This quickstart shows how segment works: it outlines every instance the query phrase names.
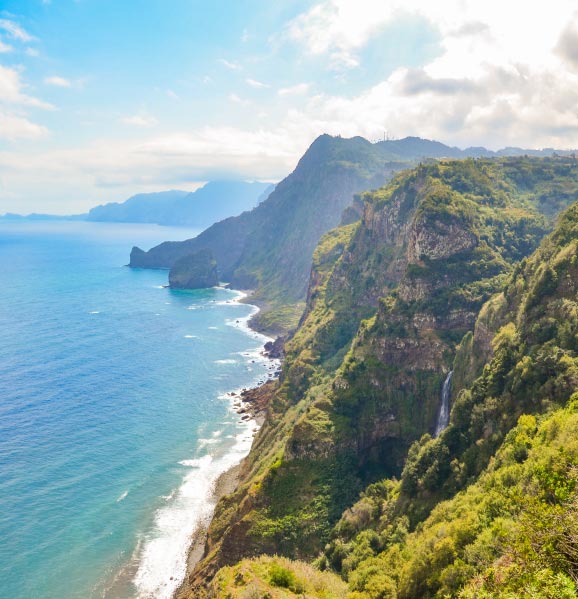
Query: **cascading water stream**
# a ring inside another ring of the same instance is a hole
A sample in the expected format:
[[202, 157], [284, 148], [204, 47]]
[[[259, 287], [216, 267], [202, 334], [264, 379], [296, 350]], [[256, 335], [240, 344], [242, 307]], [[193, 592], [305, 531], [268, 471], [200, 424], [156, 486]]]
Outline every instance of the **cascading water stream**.
[[449, 424], [450, 408], [451, 386], [453, 371], [450, 371], [445, 380], [442, 388], [440, 409], [435, 431], [435, 437], [438, 437], [441, 433]]

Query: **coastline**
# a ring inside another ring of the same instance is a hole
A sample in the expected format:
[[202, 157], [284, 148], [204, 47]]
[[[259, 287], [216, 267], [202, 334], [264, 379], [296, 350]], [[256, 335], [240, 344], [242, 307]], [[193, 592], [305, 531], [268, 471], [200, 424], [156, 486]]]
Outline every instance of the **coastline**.
[[[230, 401], [232, 410], [236, 412], [247, 425], [253, 424], [253, 438], [264, 423], [265, 415], [265, 406], [261, 405], [259, 394], [255, 392], [269, 382], [273, 381], [280, 370], [281, 362], [280, 358], [269, 356], [265, 351], [265, 344], [275, 339], [250, 327], [251, 320], [260, 310], [259, 306], [252, 304], [248, 301], [252, 292], [230, 289], [238, 295], [227, 303], [245, 304], [252, 308], [251, 313], [247, 316], [226, 323], [240, 329], [254, 339], [258, 339], [262, 344], [258, 352], [260, 358], [269, 362], [268, 373], [264, 379], [259, 379], [254, 386], [238, 390], [234, 390], [227, 393], [226, 398]], [[171, 596], [175, 599], [186, 589], [187, 580], [198, 564], [205, 557], [208, 528], [211, 523], [216, 505], [223, 497], [234, 492], [239, 484], [239, 478], [242, 463], [248, 453], [219, 475], [214, 483], [210, 499], [212, 508], [210, 516], [204, 521], [199, 523], [191, 538], [186, 560], [186, 571], [182, 580]], [[252, 440], [249, 452], [253, 445]]]
[[[199, 527], [193, 534], [188, 552], [187, 559], [186, 572], [183, 580], [173, 594], [173, 599], [177, 597], [184, 589], [187, 579], [194, 570], [196, 566], [203, 558], [205, 553], [205, 548], [209, 521], [204, 525]], [[215, 506], [222, 497], [234, 492], [237, 487], [239, 480], [239, 474], [241, 463], [232, 466], [226, 471], [221, 474], [216, 480], [211, 501]]]

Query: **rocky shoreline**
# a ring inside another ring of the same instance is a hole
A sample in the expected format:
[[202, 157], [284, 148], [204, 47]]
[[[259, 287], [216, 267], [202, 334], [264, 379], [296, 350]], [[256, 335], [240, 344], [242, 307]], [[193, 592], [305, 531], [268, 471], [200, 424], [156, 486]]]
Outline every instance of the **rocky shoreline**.
[[[253, 387], [243, 389], [239, 392], [231, 391], [227, 395], [231, 398], [235, 412], [241, 416], [241, 420], [249, 421], [254, 419], [259, 429], [263, 425], [269, 400], [281, 370], [279, 365], [271, 375], [269, 379]], [[202, 525], [193, 535], [187, 558], [187, 572], [183, 581], [174, 594], [174, 598], [179, 597], [188, 588], [187, 584], [197, 565], [203, 558], [207, 552], [207, 533], [208, 527]], [[223, 497], [234, 492], [238, 486], [242, 463], [242, 461], [220, 475], [215, 484], [212, 498], [212, 502], [215, 506]], [[274, 341], [265, 343], [261, 355], [273, 361], [281, 361], [284, 355], [284, 338], [279, 338]]]

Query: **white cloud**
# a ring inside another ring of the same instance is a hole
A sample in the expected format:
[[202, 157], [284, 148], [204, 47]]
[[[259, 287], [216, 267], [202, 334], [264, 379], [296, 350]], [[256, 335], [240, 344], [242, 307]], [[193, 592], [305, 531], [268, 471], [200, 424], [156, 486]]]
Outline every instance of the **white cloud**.
[[249, 100], [241, 98], [241, 97], [234, 93], [230, 93], [232, 94], [229, 94], [228, 99], [232, 102], [236, 104], [243, 105], [248, 105], [252, 103]]
[[525, 3], [522, 13], [519, 3], [494, 0], [447, 0], [443, 3], [420, 0], [323, 0], [290, 22], [285, 30], [285, 39], [297, 44], [305, 54], [326, 57], [328, 64], [341, 68], [354, 68], [359, 62], [361, 49], [386, 26], [407, 15], [416, 16], [428, 22], [439, 34], [440, 51], [434, 59], [425, 60], [420, 68], [399, 68], [386, 79], [351, 97], [322, 95], [312, 98], [302, 112], [302, 118], [323, 127], [329, 132], [377, 137], [385, 128], [402, 136], [410, 134], [436, 138], [460, 145], [483, 144], [493, 147], [508, 145], [574, 147], [578, 146], [578, 35], [578, 18], [573, 0], [552, 0], [548, 3]]
[[31, 57], [36, 57], [40, 55], [39, 51], [34, 48], [29, 47], [25, 49], [25, 54]]
[[227, 60], [223, 58], [221, 58], [217, 61], [227, 68], [231, 70], [239, 70], [242, 68], [241, 67], [238, 63]]
[[[307, 53], [318, 55], [326, 55], [341, 65], [354, 66], [358, 63], [357, 52], [387, 25], [404, 16], [413, 15], [425, 19], [440, 32], [444, 49], [454, 56], [453, 67], [459, 60], [463, 69], [467, 68], [468, 60], [473, 58], [476, 64], [482, 60], [482, 48], [488, 51], [487, 62], [506, 59], [542, 64], [544, 52], [550, 53], [556, 37], [576, 7], [574, 0], [553, 0], [548, 3], [526, 3], [522, 11], [519, 3], [499, 0], [447, 0], [443, 2], [433, 2], [425, 0], [324, 0], [291, 21], [286, 28], [285, 37], [301, 45]], [[460, 55], [458, 49], [466, 53]]]
[[174, 100], [179, 100], [181, 99], [179, 95], [177, 93], [170, 89], [166, 90], [166, 95], [170, 98]]
[[41, 100], [23, 92], [25, 85], [22, 81], [20, 73], [17, 69], [0, 65], [0, 139], [11, 141], [22, 139], [31, 139], [45, 136], [48, 132], [47, 128], [30, 120], [25, 111], [30, 108], [36, 108], [51, 110], [53, 106]]
[[27, 94], [23, 93], [24, 85], [21, 79], [20, 72], [15, 68], [7, 67], [0, 64], [0, 104], [7, 104], [27, 106], [45, 109], [53, 109], [54, 107], [50, 104]]
[[292, 86], [278, 89], [278, 95], [282, 96], [301, 95], [305, 94], [309, 91], [310, 85], [307, 83], [302, 83]]
[[12, 46], [3, 42], [1, 38], [0, 39], [0, 53], [6, 53], [11, 52], [15, 49]]
[[48, 85], [65, 88], [69, 88], [73, 85], [71, 81], [62, 77], [58, 76], [51, 76], [44, 79], [44, 83]]
[[29, 121], [26, 117], [11, 113], [0, 107], [0, 139], [11, 141], [19, 139], [35, 139], [47, 135], [48, 131], [45, 127]]
[[357, 66], [358, 61], [353, 52], [363, 46], [371, 36], [385, 23], [390, 20], [395, 12], [397, 1], [393, 0], [386, 2], [379, 0], [361, 0], [353, 2], [346, 0], [332, 0], [318, 3], [308, 11], [298, 16], [287, 25], [286, 36], [290, 39], [304, 45], [307, 51], [314, 55], [328, 54], [334, 64], [350, 67]]
[[29, 42], [34, 40], [33, 36], [29, 34], [19, 25], [15, 22], [11, 20], [7, 19], [0, 19], [0, 29], [5, 31], [10, 38], [23, 42]]
[[274, 180], [284, 177], [295, 165], [296, 158], [305, 148], [307, 143], [282, 126], [272, 131], [263, 129], [249, 130], [229, 127], [206, 127], [185, 133], [181, 132], [152, 137], [142, 142], [102, 139], [85, 146], [43, 151], [23, 151], [0, 152], [0, 167], [7, 192], [16, 194], [21, 205], [14, 204], [16, 211], [24, 211], [24, 202], [36, 192], [36, 200], [30, 200], [28, 211], [38, 210], [38, 197], [44, 198], [48, 207], [45, 211], [58, 211], [60, 206], [71, 205], [62, 212], [80, 211], [102, 202], [123, 199], [137, 192], [181, 187], [193, 181], [205, 181], [225, 176], [236, 176], [240, 178]]
[[122, 123], [128, 125], [137, 127], [146, 128], [152, 127], [158, 124], [158, 122], [156, 118], [146, 113], [141, 113], [133, 115], [124, 117], [120, 119]]
[[575, 17], [564, 29], [561, 34], [555, 49], [556, 53], [574, 70], [578, 70], [578, 18]]
[[245, 79], [246, 83], [252, 87], [260, 89], [267, 88], [271, 86], [257, 80], [250, 78]]

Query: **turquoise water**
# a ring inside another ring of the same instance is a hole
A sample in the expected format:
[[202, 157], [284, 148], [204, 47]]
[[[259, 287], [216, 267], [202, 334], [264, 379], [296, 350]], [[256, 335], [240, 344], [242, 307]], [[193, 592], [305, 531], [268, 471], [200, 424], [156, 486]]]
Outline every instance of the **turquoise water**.
[[191, 231], [155, 227], [80, 223], [8, 223], [0, 225], [0, 582], [0, 597], [19, 599], [169, 597], [183, 574], [189, 535], [211, 513], [210, 490], [216, 476], [248, 452], [254, 424], [240, 421], [225, 392], [262, 380], [272, 366], [258, 356], [263, 339], [244, 330], [243, 321], [253, 308], [234, 302], [235, 293], [222, 288], [182, 293], [163, 288], [167, 278], [165, 271], [132, 270], [125, 267], [132, 244], [149, 247], [167, 238], [180, 239], [191, 236]]

